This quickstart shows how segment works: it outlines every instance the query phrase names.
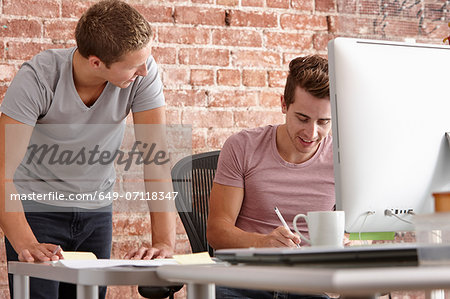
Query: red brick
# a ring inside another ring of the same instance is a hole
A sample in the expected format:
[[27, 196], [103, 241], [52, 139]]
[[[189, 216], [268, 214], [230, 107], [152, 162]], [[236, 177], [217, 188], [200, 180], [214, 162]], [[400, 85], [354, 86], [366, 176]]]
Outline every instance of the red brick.
[[213, 129], [208, 129], [207, 136], [207, 146], [212, 149], [218, 149], [220, 150], [225, 142], [230, 136], [239, 131], [241, 130], [239, 129], [227, 129], [215, 128]]
[[218, 45], [230, 46], [239, 47], [262, 47], [262, 37], [260, 33], [255, 31], [241, 30], [235, 30], [229, 29], [227, 30], [222, 29], [218, 30], [212, 30], [212, 40], [213, 44]]
[[314, 2], [312, 1], [296, 0], [292, 0], [291, 3], [292, 8], [297, 10], [302, 11], [312, 12], [314, 9]]
[[[7, 85], [0, 85], [0, 105], [3, 100], [8, 87]], [[1, 235], [0, 237], [1, 239]]]
[[3, 0], [3, 8], [2, 13], [5, 15], [31, 16], [50, 18], [58, 18], [59, 16], [60, 6], [57, 0], [39, 0], [27, 1], [7, 0]]
[[186, 240], [177, 240], [176, 244], [175, 245], [175, 253], [178, 254], [187, 254], [192, 252], [192, 250], [189, 242], [186, 238]]
[[355, 14], [358, 6], [358, 0], [337, 0], [337, 9], [338, 13], [342, 13]]
[[260, 96], [261, 97], [260, 102], [260, 106], [273, 108], [276, 107], [280, 107], [281, 96], [283, 93], [283, 91], [278, 92], [280, 93], [272, 92], [262, 92]]
[[[406, 37], [413, 37], [417, 35], [419, 35], [419, 30], [420, 32], [418, 21], [412, 21], [410, 22], [402, 20], [403, 21], [395, 20], [391, 20], [391, 18], [384, 29], [384, 33], [385, 32], [387, 36], [397, 37], [401, 39], [403, 39]], [[376, 31], [379, 33], [382, 31]], [[379, 30], [382, 28], [378, 28]]]
[[271, 124], [279, 124], [284, 123], [284, 117], [281, 111], [260, 111], [249, 110], [245, 111], [235, 111], [234, 114], [235, 125], [239, 127], [245, 128], [249, 128], [263, 126]]
[[269, 71], [269, 87], [284, 87], [286, 82], [286, 80], [288, 73], [287, 71]]
[[258, 93], [256, 92], [236, 90], [217, 91], [211, 93], [210, 98], [209, 107], [243, 107], [256, 106], [258, 101]]
[[267, 0], [267, 7], [276, 8], [289, 8], [290, 1], [288, 0]]
[[8, 275], [6, 263], [2, 263], [2, 265], [0, 267], [0, 285], [7, 285], [8, 283]]
[[169, 6], [151, 6], [137, 5], [133, 5], [146, 19], [150, 24], [158, 22], [159, 23], [172, 23], [174, 22], [173, 15], [173, 9]]
[[7, 82], [12, 80], [15, 75], [17, 70], [16, 70], [15, 66], [7, 64], [0, 64], [0, 82]]
[[232, 55], [232, 62], [234, 66], [259, 67], [273, 67], [280, 66], [281, 61], [281, 57], [279, 53], [270, 52], [266, 51], [250, 51], [243, 50], [237, 51]]
[[335, 1], [337, 0], [315, 0], [315, 7], [316, 11], [321, 12], [335, 12], [335, 5], [336, 7]]
[[[202, 152], [205, 150], [203, 150], [206, 146], [206, 129], [204, 128], [193, 128], [192, 137], [192, 148], [197, 150], [198, 151]], [[186, 125], [185, 123], [182, 124]]]
[[6, 299], [10, 299], [9, 290], [9, 289], [7, 285], [3, 286], [0, 286], [0, 298]]
[[163, 43], [193, 44], [205, 44], [209, 43], [210, 30], [196, 27], [192, 28], [180, 27], [168, 26], [170, 27], [158, 27], [158, 42]]
[[229, 14], [229, 22], [231, 26], [255, 27], [273, 28], [278, 26], [277, 15], [274, 13], [255, 11], [251, 12], [247, 11], [243, 11], [233, 10]]
[[338, 22], [338, 17], [334, 16], [326, 16], [327, 24], [328, 33], [336, 33], [338, 29], [337, 30]]
[[174, 299], [186, 299], [187, 297], [187, 287], [185, 284], [184, 287], [179, 291], [174, 294]]
[[187, 69], [175, 68], [165, 68], [163, 73], [162, 80], [165, 86], [170, 86], [188, 84], [189, 82], [189, 70]]
[[[417, 1], [412, 4], [414, 5], [406, 5], [407, 9], [402, 9], [401, 16], [405, 17], [414, 18], [418, 18], [418, 17], [422, 12], [423, 14], [423, 5], [422, 7], [423, 2], [422, 1], [418, 2]], [[447, 17], [448, 15], [448, 9], [449, 7], [447, 5]], [[428, 15], [426, 18], [429, 19], [430, 19]], [[374, 1], [375, 0], [370, 0], [372, 1]], [[381, 8], [380, 6], [379, 11]]]
[[[243, 7], [247, 6], [260, 7], [264, 7], [265, 3], [265, 1], [263, 0], [241, 0], [241, 4]], [[301, 0], [303, 1], [305, 0]]]
[[230, 55], [228, 50], [216, 49], [204, 49], [200, 48], [198, 49], [191, 48], [187, 49], [179, 49], [179, 63], [183, 64], [196, 65], [206, 65], [227, 66], [229, 63], [229, 55]]
[[70, 18], [79, 19], [79, 18], [90, 6], [99, 1], [89, 0], [85, 0], [81, 1], [77, 0], [62, 0], [62, 17], [65, 18]]
[[438, 27], [435, 27], [436, 23], [426, 22], [425, 24], [425, 28], [423, 28], [425, 32], [430, 32], [428, 35], [429, 38], [434, 38], [437, 40], [433, 42], [430, 43], [438, 44], [442, 44], [442, 42], [443, 38], [449, 36], [450, 34], [450, 28], [446, 25], [448, 24], [444, 24]]
[[5, 46], [3, 42], [0, 42], [0, 60], [4, 60], [6, 56], [5, 50]]
[[67, 46], [63, 44], [56, 44], [44, 43], [46, 44], [31, 42], [7, 42], [7, 48], [6, 55], [7, 59], [28, 60], [37, 54], [48, 49], [63, 48]]
[[240, 84], [241, 78], [240, 71], [235, 69], [219, 69], [217, 72], [217, 84], [222, 85], [235, 86], [239, 86]]
[[169, 124], [180, 124], [181, 122], [181, 114], [179, 110], [172, 109], [169, 107], [167, 107], [166, 110], [166, 123]]
[[230, 6], [237, 6], [239, 4], [239, 0], [217, 0], [217, 5]]
[[190, 109], [192, 110], [187, 110], [183, 112], [182, 117], [182, 124], [191, 124], [195, 128], [228, 128], [233, 126], [233, 119], [231, 111], [202, 110]]
[[49, 21], [45, 21], [44, 24], [44, 37], [49, 38], [56, 40], [66, 40], [75, 39], [75, 28], [77, 23], [76, 21], [58, 20], [53, 20]]
[[[113, 225], [114, 235], [139, 236], [149, 234], [151, 225], [150, 226], [150, 221], [149, 214], [145, 213], [141, 215], [137, 214], [125, 215], [128, 217], [113, 217]], [[114, 215], [121, 215], [119, 213]]]
[[222, 9], [213, 8], [209, 7], [191, 7], [186, 6], [182, 7], [176, 7], [174, 13], [175, 21], [176, 23], [198, 25], [202, 25], [225, 26], [225, 11]]
[[280, 48], [284, 50], [289, 49], [297, 49], [295, 50], [304, 49], [306, 50], [311, 48], [312, 44], [312, 36], [308, 35], [296, 33], [276, 32], [267, 32], [266, 35], [267, 40], [266, 47], [269, 48]]
[[39, 21], [33, 20], [11, 20], [1, 19], [0, 22], [1, 26], [0, 27], [0, 38], [3, 37], [26, 38], [41, 37], [42, 33], [42, 25]]
[[152, 55], [157, 63], [158, 64], [175, 64], [176, 62], [176, 48], [168, 47], [164, 47], [154, 46], [156, 47], [152, 47], [151, 51]]
[[178, 214], [176, 217], [176, 233], [178, 237], [176, 238], [181, 238], [186, 237], [185, 239], [187, 239], [186, 233], [185, 229], [179, 216]]
[[[192, 3], [209, 4], [214, 4], [214, 0], [191, 0]], [[182, 2], [181, 0], [180, 2]]]
[[334, 38], [334, 36], [329, 34], [325, 34], [327, 33], [323, 34], [314, 34], [313, 37], [313, 45], [315, 50], [322, 51], [326, 51], [328, 46], [328, 42]]
[[124, 192], [138, 192], [143, 191], [145, 190], [144, 186], [143, 177], [142, 173], [136, 174], [131, 174], [127, 173], [123, 175], [124, 189], [123, 187]]
[[191, 72], [191, 76], [190, 81], [191, 85], [195, 86], [214, 85], [214, 71], [212, 70], [198, 69], [192, 69]]
[[281, 28], [285, 29], [298, 30], [327, 30], [327, 20], [325, 16], [305, 15], [283, 14], [280, 18], [280, 22]]
[[266, 81], [267, 73], [266, 71], [254, 70], [244, 70], [243, 73], [243, 85], [246, 86], [257, 87], [261, 87], [266, 86]]
[[[374, 28], [373, 21], [372, 19], [352, 17], [350, 16], [340, 16], [336, 18], [335, 24], [337, 31], [340, 35], [347, 35], [354, 36], [352, 35], [363, 36], [367, 36], [374, 33]], [[379, 28], [375, 28], [377, 30], [377, 34], [380, 34]]]
[[[379, 15], [380, 13], [380, 6], [377, 0], [366, 0], [364, 1], [360, 1], [359, 6], [359, 10], [360, 14]], [[341, 1], [343, 0], [339, 0]]]
[[166, 100], [167, 105], [170, 107], [206, 107], [207, 94], [205, 90], [194, 90], [188, 89], [190, 90], [176, 89], [164, 89], [164, 93]]
[[108, 299], [119, 298], [136, 298], [138, 297], [133, 297], [133, 290], [137, 287], [135, 286], [109, 286], [108, 285], [106, 298]]

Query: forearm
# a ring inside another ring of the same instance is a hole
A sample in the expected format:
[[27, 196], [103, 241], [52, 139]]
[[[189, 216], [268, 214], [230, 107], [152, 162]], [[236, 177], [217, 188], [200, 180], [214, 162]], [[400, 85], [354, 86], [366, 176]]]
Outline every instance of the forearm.
[[5, 182], [3, 179], [0, 190], [0, 226], [9, 241], [18, 253], [31, 244], [39, 243], [38, 242], [31, 229], [26, 219], [20, 200], [9, 200], [9, 195], [14, 193], [13, 190], [9, 190], [11, 187], [5, 189]]
[[244, 231], [232, 224], [226, 221], [215, 220], [208, 222], [207, 232], [207, 236], [208, 242], [214, 249], [233, 248], [261, 247], [262, 242], [267, 235], [252, 232], [248, 232]]
[[152, 246], [157, 245], [161, 245], [166, 246], [173, 251], [175, 249], [176, 227], [176, 212], [150, 212], [151, 218], [152, 242]]

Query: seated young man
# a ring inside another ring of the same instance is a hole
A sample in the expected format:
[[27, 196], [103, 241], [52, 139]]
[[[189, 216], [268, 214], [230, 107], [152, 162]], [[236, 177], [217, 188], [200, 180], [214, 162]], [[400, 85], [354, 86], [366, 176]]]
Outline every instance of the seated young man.
[[[321, 210], [333, 210], [335, 202], [331, 128], [331, 112], [329, 94], [328, 63], [326, 59], [316, 55], [296, 58], [289, 63], [289, 73], [281, 103], [282, 114], [286, 114], [286, 120], [284, 124], [268, 126], [242, 131], [232, 136], [225, 142], [220, 155], [210, 200], [210, 209], [207, 227], [207, 237], [210, 244], [214, 249], [252, 247], [296, 247], [300, 242], [300, 237], [292, 232], [292, 222], [295, 214]], [[234, 289], [217, 287], [217, 298], [273, 298], [277, 298], [275, 292]], [[291, 229], [284, 228], [273, 209], [276, 205]], [[288, 298], [317, 298], [317, 296], [290, 294]], [[307, 235], [306, 223], [298, 225], [301, 232]]]

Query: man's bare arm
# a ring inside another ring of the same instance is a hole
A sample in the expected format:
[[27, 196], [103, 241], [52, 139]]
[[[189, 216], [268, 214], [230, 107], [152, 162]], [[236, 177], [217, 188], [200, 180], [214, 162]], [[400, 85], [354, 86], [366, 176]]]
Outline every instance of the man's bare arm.
[[209, 209], [210, 208], [207, 226], [207, 238], [210, 245], [215, 249], [230, 248], [267, 247], [295, 247], [300, 241], [299, 237], [295, 235], [282, 226], [278, 227], [269, 234], [263, 234], [243, 231], [235, 225], [238, 216], [241, 208], [244, 196], [244, 189], [220, 184], [214, 183], [211, 191]]
[[[152, 235], [152, 248], [148, 248], [142, 247], [137, 250], [130, 251], [125, 258], [153, 258], [157, 257], [162, 258], [170, 256], [173, 254], [175, 246], [176, 226], [176, 211], [175, 202], [167, 200], [160, 201], [156, 201], [149, 200], [148, 203], [150, 211]], [[133, 114], [133, 118], [135, 127], [136, 140], [149, 144], [155, 143], [157, 146], [168, 154], [165, 132], [165, 107], [158, 108], [139, 112]], [[162, 192], [166, 194], [173, 192], [170, 170], [170, 163], [167, 163], [159, 165], [151, 164], [144, 166], [144, 176], [146, 192], [152, 194], [152, 192]], [[148, 125], [154, 125], [150, 129]], [[147, 149], [140, 148], [144, 151]]]
[[4, 114], [0, 115], [0, 138], [1, 142], [0, 151], [0, 226], [6, 236], [19, 256], [19, 260], [28, 262], [56, 260], [61, 257], [59, 251], [57, 256], [52, 254], [58, 245], [39, 243], [32, 231], [25, 217], [20, 200], [10, 200], [12, 194], [17, 193], [13, 183], [13, 177], [14, 173], [24, 156], [34, 127], [19, 122]]

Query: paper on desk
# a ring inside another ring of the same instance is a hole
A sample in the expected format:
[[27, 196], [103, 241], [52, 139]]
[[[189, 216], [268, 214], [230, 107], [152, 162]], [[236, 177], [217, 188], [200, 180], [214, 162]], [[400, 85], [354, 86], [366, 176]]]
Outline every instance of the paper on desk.
[[63, 255], [64, 260], [96, 260], [97, 258], [95, 254], [91, 252], [87, 252], [67, 251], [61, 251], [62, 257]]
[[188, 254], [180, 255], [174, 255], [173, 257], [178, 263], [179, 264], [211, 264], [215, 263], [211, 258], [208, 252], [201, 252], [199, 253]]
[[99, 268], [117, 267], [124, 266], [148, 267], [152, 267], [164, 265], [177, 264], [177, 262], [173, 259], [164, 259], [142, 260], [135, 260], [113, 259], [108, 259], [86, 260], [67, 260], [63, 259], [56, 262], [51, 262], [55, 266], [64, 266], [70, 268], [76, 269]]

